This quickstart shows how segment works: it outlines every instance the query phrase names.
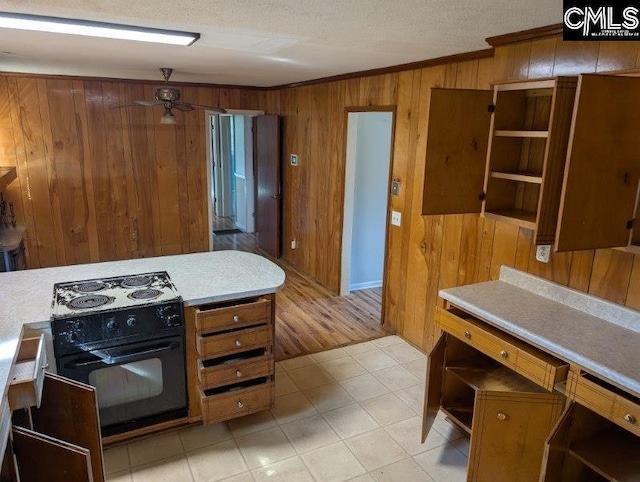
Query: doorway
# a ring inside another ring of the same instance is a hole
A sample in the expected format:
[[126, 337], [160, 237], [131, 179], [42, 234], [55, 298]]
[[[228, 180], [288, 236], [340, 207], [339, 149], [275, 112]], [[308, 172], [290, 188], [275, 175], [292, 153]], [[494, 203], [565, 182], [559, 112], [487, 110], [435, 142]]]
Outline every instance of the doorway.
[[255, 231], [255, 198], [254, 177], [252, 116], [241, 114], [218, 114], [209, 116], [210, 145], [212, 174], [211, 197], [211, 226], [214, 235], [232, 234], [240, 232], [251, 233]]
[[387, 220], [389, 197], [389, 175], [391, 167], [391, 148], [393, 128], [393, 111], [370, 111], [368, 112], [348, 112], [343, 233], [342, 248], [342, 262], [340, 294], [344, 296], [354, 291], [383, 287], [384, 263], [387, 234]]

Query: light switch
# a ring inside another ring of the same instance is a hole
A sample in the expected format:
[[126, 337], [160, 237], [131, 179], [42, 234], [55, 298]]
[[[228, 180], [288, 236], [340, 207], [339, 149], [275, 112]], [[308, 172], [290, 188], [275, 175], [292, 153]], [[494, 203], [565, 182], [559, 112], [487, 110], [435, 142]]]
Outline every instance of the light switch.
[[394, 179], [392, 182], [391, 194], [394, 196], [398, 196], [399, 194], [401, 181]]
[[401, 225], [401, 212], [396, 211], [392, 211], [391, 218], [391, 223], [392, 225], [400, 227]]
[[291, 154], [290, 157], [290, 164], [293, 166], [298, 166], [299, 162], [298, 155], [294, 154]]

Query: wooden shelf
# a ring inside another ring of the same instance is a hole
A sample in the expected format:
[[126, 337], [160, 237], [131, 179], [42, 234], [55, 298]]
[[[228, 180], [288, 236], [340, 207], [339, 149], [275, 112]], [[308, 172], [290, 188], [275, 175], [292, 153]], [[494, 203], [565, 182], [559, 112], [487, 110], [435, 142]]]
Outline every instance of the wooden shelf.
[[491, 212], [487, 211], [483, 212], [485, 217], [492, 219], [517, 225], [518, 226], [534, 230], [536, 229], [536, 213], [517, 209], [509, 209], [507, 210], [496, 210]]
[[546, 130], [496, 130], [494, 134], [497, 137], [506, 137], [529, 138], [547, 138], [550, 133]]
[[524, 171], [520, 172], [506, 172], [492, 171], [490, 175], [493, 178], [509, 180], [529, 183], [536, 184], [542, 184], [542, 176], [536, 173], [528, 172]]
[[9, 166], [4, 167], [0, 166], [0, 193], [4, 190], [9, 183], [16, 179], [17, 175], [17, 171], [15, 167]]
[[640, 460], [638, 456], [640, 449], [640, 440], [630, 432], [616, 428], [612, 428], [604, 432], [598, 433], [593, 436], [575, 443], [570, 447], [569, 452], [583, 463], [610, 481], [629, 481], [636, 480], [640, 471]]
[[503, 366], [496, 366], [494, 367], [446, 367], [446, 372], [454, 375], [476, 391], [495, 392], [527, 392], [542, 393], [544, 390], [511, 370]]
[[471, 434], [471, 428], [473, 411], [473, 407], [468, 408], [466, 407], [448, 407], [442, 406], [441, 409], [446, 416], [451, 422], [462, 430], [470, 436]]

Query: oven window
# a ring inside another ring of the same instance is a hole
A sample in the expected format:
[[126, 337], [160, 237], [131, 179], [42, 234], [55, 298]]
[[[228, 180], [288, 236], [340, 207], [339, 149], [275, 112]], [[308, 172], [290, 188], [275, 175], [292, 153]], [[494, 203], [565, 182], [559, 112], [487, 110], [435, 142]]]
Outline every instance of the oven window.
[[163, 389], [162, 363], [160, 359], [154, 358], [94, 370], [89, 375], [89, 384], [93, 385], [97, 390], [98, 405], [100, 409], [116, 406], [152, 398], [161, 394]]

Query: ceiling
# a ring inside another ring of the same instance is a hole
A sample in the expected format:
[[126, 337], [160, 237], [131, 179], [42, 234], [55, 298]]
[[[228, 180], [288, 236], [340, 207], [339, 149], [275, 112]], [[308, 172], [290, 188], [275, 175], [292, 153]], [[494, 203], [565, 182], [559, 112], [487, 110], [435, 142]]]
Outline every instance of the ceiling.
[[163, 66], [174, 67], [173, 81], [260, 86], [273, 86], [430, 59], [487, 48], [486, 37], [555, 24], [561, 21], [561, 3], [556, 0], [391, 0], [38, 0], [3, 0], [0, 9], [4, 11], [62, 17], [158, 28], [200, 32], [201, 38], [190, 47], [149, 44], [140, 42], [92, 38], [68, 35], [0, 29], [0, 71], [106, 77], [115, 78], [162, 80], [158, 68]]

